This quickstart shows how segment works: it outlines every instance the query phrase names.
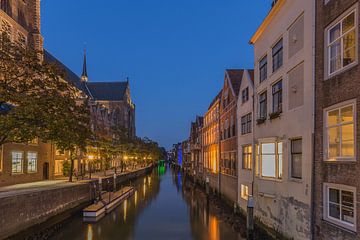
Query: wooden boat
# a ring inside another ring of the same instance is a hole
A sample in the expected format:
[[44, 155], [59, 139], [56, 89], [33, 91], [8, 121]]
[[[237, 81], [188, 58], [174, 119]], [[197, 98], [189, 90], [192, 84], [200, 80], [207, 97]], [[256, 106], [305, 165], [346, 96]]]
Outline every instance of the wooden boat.
[[130, 197], [134, 192], [134, 188], [132, 187], [125, 187], [114, 193], [110, 192], [103, 193], [100, 201], [89, 206], [83, 210], [83, 220], [86, 222], [96, 222], [106, 215], [106, 213], [109, 213], [115, 208], [122, 202], [126, 199]]

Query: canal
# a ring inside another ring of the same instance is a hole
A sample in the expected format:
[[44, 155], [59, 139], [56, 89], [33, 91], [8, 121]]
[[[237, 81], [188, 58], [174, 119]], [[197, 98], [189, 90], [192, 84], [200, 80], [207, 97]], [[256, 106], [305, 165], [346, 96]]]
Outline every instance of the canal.
[[212, 212], [208, 202], [205, 197], [199, 197], [199, 194], [192, 187], [184, 186], [182, 175], [174, 172], [169, 168], [158, 168], [149, 175], [141, 178], [132, 183], [136, 190], [134, 195], [120, 205], [111, 213], [107, 215], [98, 222], [93, 224], [84, 223], [80, 214], [69, 219], [65, 222], [61, 228], [51, 239], [57, 240], [64, 239], [92, 240], [107, 239], [121, 239], [125, 240], [130, 239], [181, 240], [185, 239], [214, 240], [218, 239], [233, 240], [242, 239], [239, 233], [234, 232], [230, 225], [222, 221]]

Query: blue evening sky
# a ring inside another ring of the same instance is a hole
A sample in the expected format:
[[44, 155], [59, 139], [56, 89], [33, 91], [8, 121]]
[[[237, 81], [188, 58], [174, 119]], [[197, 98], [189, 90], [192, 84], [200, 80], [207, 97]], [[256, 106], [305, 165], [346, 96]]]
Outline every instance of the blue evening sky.
[[90, 81], [120, 81], [130, 78], [132, 96], [136, 106], [136, 117], [137, 135], [142, 137], [147, 136], [169, 149], [172, 144], [188, 138], [190, 122], [198, 115], [204, 115], [209, 104], [221, 88], [226, 68], [253, 68], [253, 50], [248, 41], [270, 9], [271, 0], [112, 0], [108, 1], [92, 0], [42, 0], [42, 30], [45, 48], [79, 75], [81, 74], [84, 43], [86, 43], [88, 58], [88, 71]]

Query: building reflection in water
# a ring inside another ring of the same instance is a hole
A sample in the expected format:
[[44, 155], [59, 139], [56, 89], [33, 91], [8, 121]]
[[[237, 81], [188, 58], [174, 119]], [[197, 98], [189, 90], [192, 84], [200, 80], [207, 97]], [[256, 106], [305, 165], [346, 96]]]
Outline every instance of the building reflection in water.
[[126, 199], [123, 204], [124, 208], [124, 222], [126, 222], [127, 212], [127, 201], [129, 200]]
[[93, 240], [93, 229], [91, 224], [88, 224], [87, 227], [87, 238], [85, 239], [89, 240]]
[[84, 224], [80, 214], [67, 220], [63, 228], [50, 239], [59, 240], [66, 239], [79, 240], [118, 239], [131, 240], [146, 239], [150, 237], [157, 240], [178, 239], [211, 240], [223, 239], [230, 240], [235, 240], [240, 239], [237, 234], [232, 231], [231, 227], [216, 217], [213, 213], [211, 205], [201, 193], [187, 183], [183, 178], [180, 172], [173, 172], [161, 170], [160, 174], [157, 167], [152, 174], [136, 181], [132, 184], [135, 189], [134, 195], [125, 201], [117, 208], [98, 222], [93, 224]]

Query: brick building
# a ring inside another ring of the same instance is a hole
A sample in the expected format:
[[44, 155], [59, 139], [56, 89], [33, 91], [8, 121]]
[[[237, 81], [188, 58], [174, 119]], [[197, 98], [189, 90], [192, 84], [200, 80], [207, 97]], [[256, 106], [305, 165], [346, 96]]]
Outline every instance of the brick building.
[[326, 0], [324, 1], [316, 1], [316, 63], [315, 68], [316, 90], [315, 145], [315, 166], [314, 175], [315, 179], [314, 192], [315, 239], [360, 239], [359, 233], [360, 229], [360, 215], [358, 199], [360, 198], [359, 191], [360, 186], [359, 175], [360, 164], [358, 158], [360, 151], [360, 146], [357, 140], [360, 135], [360, 126], [357, 118], [360, 112], [360, 69], [358, 64], [359, 60], [359, 0]]
[[[36, 181], [46, 179], [52, 179], [54, 174], [53, 157], [53, 150], [50, 144], [44, 143], [37, 139], [30, 142], [22, 144], [14, 143], [5, 144], [0, 147], [0, 186]], [[31, 0], [27, 1], [17, 0], [0, 0], [0, 32], [8, 34], [11, 40], [16, 41], [22, 44], [30, 46], [37, 50], [43, 50], [43, 39], [40, 30], [40, 0]]]
[[191, 172], [200, 183], [203, 179], [203, 175], [204, 171], [203, 166], [202, 156], [201, 152], [202, 148], [202, 139], [201, 130], [203, 126], [203, 117], [199, 116], [197, 116], [194, 122], [191, 123], [190, 136], [189, 140], [190, 144], [191, 158]]
[[244, 70], [229, 69], [225, 71], [225, 75], [220, 104], [220, 192], [229, 202], [236, 203], [238, 199], [237, 196], [238, 183], [237, 176], [238, 172], [237, 171], [237, 122], [236, 118], [237, 112], [237, 104], [241, 81], [243, 76]]
[[220, 101], [222, 92], [221, 90], [213, 100], [204, 116], [204, 122], [202, 130], [202, 156], [204, 169], [205, 179], [208, 178], [210, 187], [217, 192], [219, 191], [219, 171], [220, 149]]

